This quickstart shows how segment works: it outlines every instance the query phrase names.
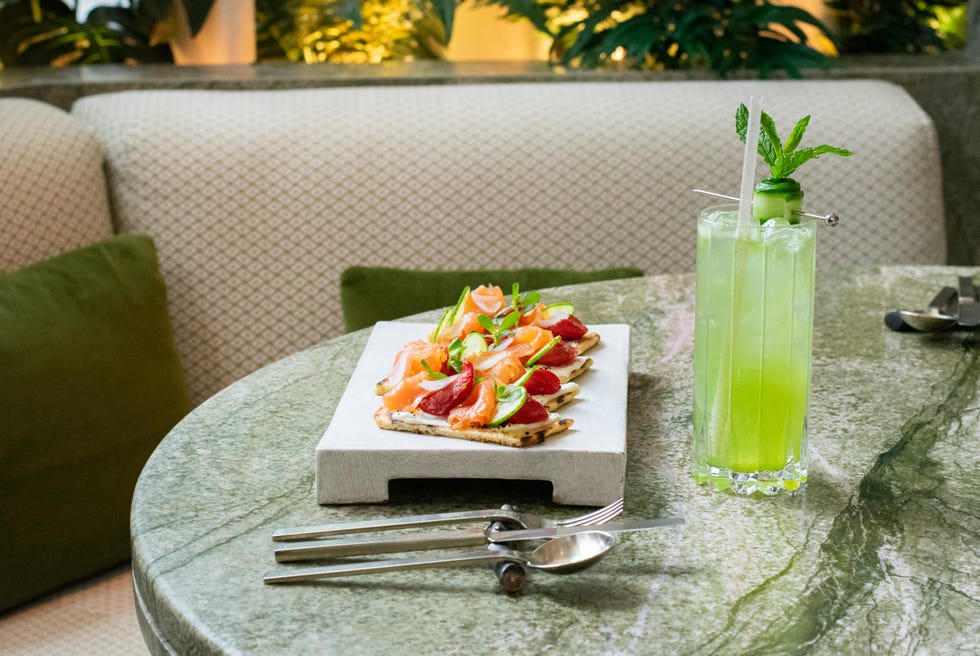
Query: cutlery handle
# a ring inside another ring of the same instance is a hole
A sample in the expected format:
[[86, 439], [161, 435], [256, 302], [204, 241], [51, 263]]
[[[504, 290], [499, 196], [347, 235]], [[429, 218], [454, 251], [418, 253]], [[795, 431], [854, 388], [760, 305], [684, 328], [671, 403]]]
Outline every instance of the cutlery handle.
[[976, 302], [978, 299], [976, 290], [973, 282], [973, 278], [969, 276], [958, 276], [958, 282], [959, 294], [961, 301], [965, 299]]
[[977, 291], [973, 283], [973, 278], [970, 276], [958, 276], [959, 299], [959, 303], [957, 315], [957, 319], [960, 326], [970, 328], [980, 325], [980, 300], [977, 296]]
[[312, 538], [364, 532], [453, 523], [472, 522], [517, 521], [518, 517], [516, 511], [501, 509], [452, 512], [338, 523], [312, 526], [277, 529], [273, 534], [273, 541], [305, 540]]
[[517, 554], [509, 552], [476, 551], [436, 557], [412, 559], [394, 559], [369, 562], [348, 563], [324, 566], [271, 571], [263, 577], [264, 583], [285, 583], [366, 574], [443, 567], [458, 567], [489, 563], [508, 562], [523, 563], [523, 559]]
[[274, 550], [276, 562], [290, 562], [346, 556], [382, 554], [452, 547], [485, 545], [489, 542], [484, 529], [467, 529], [469, 530], [406, 534], [380, 537], [376, 536], [367, 536], [309, 541], [278, 547]]
[[926, 308], [933, 310], [943, 314], [948, 306], [957, 298], [957, 289], [945, 285], [930, 302]]

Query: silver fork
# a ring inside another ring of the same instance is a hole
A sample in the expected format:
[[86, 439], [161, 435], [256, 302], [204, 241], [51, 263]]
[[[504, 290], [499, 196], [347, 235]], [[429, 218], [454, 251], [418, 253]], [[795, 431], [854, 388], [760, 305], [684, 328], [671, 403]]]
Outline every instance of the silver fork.
[[356, 533], [453, 523], [502, 521], [515, 524], [522, 528], [540, 528], [576, 526], [605, 523], [621, 514], [623, 510], [623, 499], [621, 498], [608, 505], [591, 512], [576, 517], [560, 520], [553, 520], [540, 515], [529, 513], [514, 509], [504, 508], [410, 516], [301, 527], [277, 529], [273, 534], [273, 540], [278, 541], [304, 540], [314, 538]]

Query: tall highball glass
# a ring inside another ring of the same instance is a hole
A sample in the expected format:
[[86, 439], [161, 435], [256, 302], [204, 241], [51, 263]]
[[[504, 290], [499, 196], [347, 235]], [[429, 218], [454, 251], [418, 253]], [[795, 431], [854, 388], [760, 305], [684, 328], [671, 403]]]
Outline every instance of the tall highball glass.
[[763, 224], [739, 225], [737, 204], [704, 208], [698, 216], [695, 347], [693, 473], [697, 482], [746, 496], [755, 493], [771, 495], [802, 490], [807, 480], [807, 416], [811, 371], [814, 297], [816, 222], [805, 218], [794, 224], [776, 218]]

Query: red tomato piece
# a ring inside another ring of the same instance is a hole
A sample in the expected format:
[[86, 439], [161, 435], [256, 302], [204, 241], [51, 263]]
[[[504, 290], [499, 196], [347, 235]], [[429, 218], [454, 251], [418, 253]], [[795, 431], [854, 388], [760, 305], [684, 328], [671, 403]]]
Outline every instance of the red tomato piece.
[[535, 395], [555, 394], [561, 389], [561, 382], [558, 376], [554, 372], [544, 369], [536, 369], [524, 384], [528, 394]]
[[563, 366], [569, 364], [574, 361], [578, 354], [576, 347], [573, 345], [563, 341], [559, 341], [535, 363], [546, 366]]
[[531, 424], [541, 422], [547, 420], [549, 416], [548, 410], [538, 401], [530, 396], [528, 396], [524, 404], [506, 423], [509, 424]]
[[467, 361], [463, 363], [461, 373], [455, 376], [453, 382], [437, 390], [428, 392], [420, 401], [418, 407], [423, 411], [431, 415], [444, 417], [449, 415], [450, 411], [467, 399], [473, 387], [475, 376], [472, 364]]
[[588, 327], [573, 315], [570, 315], [562, 319], [551, 325], [548, 328], [553, 335], [560, 336], [565, 340], [574, 340], [579, 339], [585, 335], [588, 331]]

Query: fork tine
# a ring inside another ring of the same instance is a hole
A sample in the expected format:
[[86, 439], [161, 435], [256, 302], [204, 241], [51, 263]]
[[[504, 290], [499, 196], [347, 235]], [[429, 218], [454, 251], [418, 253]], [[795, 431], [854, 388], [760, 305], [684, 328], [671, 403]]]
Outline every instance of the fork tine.
[[568, 526], [572, 527], [577, 526], [597, 524], [602, 524], [607, 522], [621, 513], [622, 509], [616, 508], [606, 508], [601, 512], [586, 516], [574, 518], [565, 523], [564, 526]]
[[559, 522], [561, 526], [577, 526], [591, 524], [599, 524], [604, 523], [615, 517], [621, 513], [623, 509], [623, 499], [621, 498], [616, 501], [604, 507], [591, 512], [584, 515]]
[[621, 499], [616, 502], [596, 513], [589, 519], [593, 523], [604, 523], [617, 516], [623, 512], [624, 505], [622, 499]]

